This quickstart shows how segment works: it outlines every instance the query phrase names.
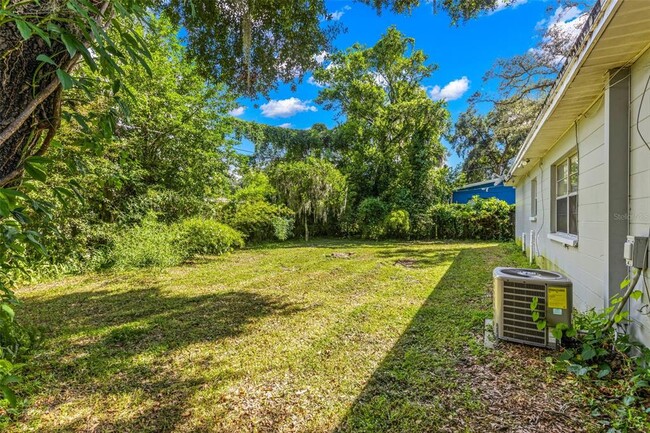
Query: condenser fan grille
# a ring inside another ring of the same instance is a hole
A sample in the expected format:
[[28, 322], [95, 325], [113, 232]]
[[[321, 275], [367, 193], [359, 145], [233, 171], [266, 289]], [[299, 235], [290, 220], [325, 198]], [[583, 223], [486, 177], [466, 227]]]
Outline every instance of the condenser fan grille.
[[512, 341], [527, 344], [544, 347], [547, 345], [547, 336], [546, 329], [539, 330], [536, 323], [533, 321], [532, 314], [530, 307], [533, 298], [538, 297], [538, 304], [536, 310], [539, 314], [539, 320], [545, 320], [546, 302], [546, 290], [544, 285], [514, 282], [505, 280], [503, 288], [503, 315], [502, 338]]

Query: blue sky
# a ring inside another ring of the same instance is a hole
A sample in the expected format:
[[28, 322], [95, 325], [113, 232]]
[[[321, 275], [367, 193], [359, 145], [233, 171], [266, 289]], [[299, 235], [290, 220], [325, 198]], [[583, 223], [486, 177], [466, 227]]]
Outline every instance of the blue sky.
[[[439, 66], [434, 74], [423, 84], [432, 90], [432, 97], [446, 99], [453, 120], [467, 108], [467, 98], [477, 90], [490, 90], [481, 78], [498, 58], [509, 57], [526, 51], [533, 46], [539, 36], [536, 25], [547, 16], [547, 8], [556, 6], [556, 2], [540, 0], [519, 0], [513, 5], [470, 21], [457, 27], [452, 27], [448, 16], [440, 12], [434, 16], [431, 5], [426, 4], [413, 11], [412, 15], [398, 15], [386, 12], [379, 16], [370, 8], [362, 4], [343, 0], [328, 1], [328, 9], [347, 28], [347, 32], [340, 34], [333, 43], [336, 49], [342, 50], [357, 42], [372, 47], [389, 26], [395, 25], [406, 36], [415, 38], [416, 48], [424, 50], [430, 62]], [[243, 119], [278, 126], [282, 125], [302, 129], [319, 122], [332, 127], [336, 126], [335, 113], [325, 110], [313, 102], [320, 88], [310, 83], [308, 74], [294, 92], [289, 85], [282, 85], [267, 98], [252, 100], [242, 98], [239, 102], [241, 107], [232, 113]], [[455, 167], [461, 159], [451, 150], [447, 163]], [[241, 143], [241, 148], [252, 151], [252, 143]]]

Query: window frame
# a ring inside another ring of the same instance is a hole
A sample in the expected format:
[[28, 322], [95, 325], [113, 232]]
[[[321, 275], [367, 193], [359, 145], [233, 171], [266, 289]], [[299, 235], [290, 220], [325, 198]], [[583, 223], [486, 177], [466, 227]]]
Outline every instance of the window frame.
[[[573, 237], [577, 238], [579, 233], [578, 227], [579, 185], [579, 164], [578, 155], [575, 151], [560, 159], [553, 167], [553, 183], [552, 187], [553, 195], [553, 204], [554, 232], [569, 237]], [[565, 203], [564, 207], [566, 214], [561, 216], [558, 213], [561, 200]], [[575, 200], [574, 213], [571, 212], [572, 209], [571, 202]], [[560, 229], [561, 225], [561, 218], [567, 218], [562, 223], [562, 229]]]

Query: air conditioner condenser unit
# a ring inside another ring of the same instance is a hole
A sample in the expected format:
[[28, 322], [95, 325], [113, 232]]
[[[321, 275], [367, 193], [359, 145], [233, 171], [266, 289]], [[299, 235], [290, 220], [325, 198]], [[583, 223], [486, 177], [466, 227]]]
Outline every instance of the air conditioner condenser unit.
[[[542, 347], [554, 347], [555, 343], [549, 331], [561, 323], [571, 325], [572, 297], [572, 284], [570, 280], [560, 273], [544, 270], [500, 267], [493, 270], [494, 290], [493, 296], [494, 306], [494, 332], [497, 339]], [[540, 314], [538, 321], [546, 321], [546, 327], [539, 329], [533, 318], [531, 307], [534, 298], [538, 299], [536, 311]]]

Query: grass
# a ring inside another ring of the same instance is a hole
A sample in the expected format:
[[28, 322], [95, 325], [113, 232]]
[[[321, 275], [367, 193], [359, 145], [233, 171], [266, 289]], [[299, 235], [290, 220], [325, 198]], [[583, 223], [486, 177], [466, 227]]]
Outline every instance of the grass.
[[81, 276], [19, 290], [24, 306], [21, 316], [44, 329], [44, 343], [34, 360], [22, 393], [31, 396], [23, 415], [7, 430], [14, 432], [166, 432], [327, 432], [587, 431], [596, 430], [570, 379], [554, 375], [543, 361], [546, 351], [510, 345], [492, 351], [482, 346], [483, 319], [491, 316], [491, 270], [498, 265], [524, 265], [523, 258], [512, 245], [485, 243], [402, 243], [317, 240], [308, 244], [290, 243], [264, 246], [164, 271], [145, 271]]

